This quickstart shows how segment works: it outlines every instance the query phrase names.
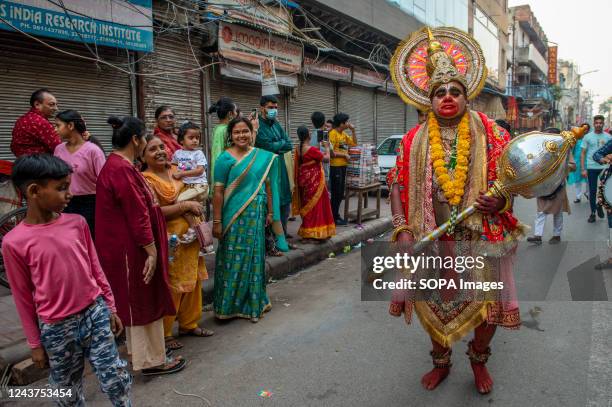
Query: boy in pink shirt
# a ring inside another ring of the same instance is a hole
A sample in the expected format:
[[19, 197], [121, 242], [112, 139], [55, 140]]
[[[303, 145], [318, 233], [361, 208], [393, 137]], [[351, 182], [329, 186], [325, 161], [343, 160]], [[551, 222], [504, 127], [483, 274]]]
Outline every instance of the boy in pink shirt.
[[28, 210], [25, 219], [3, 238], [2, 252], [15, 303], [29, 344], [32, 349], [32, 361], [42, 369], [48, 359], [50, 367], [49, 381], [52, 386], [73, 391], [70, 404], [84, 405], [83, 383], [84, 358], [88, 359], [99, 380], [101, 389], [115, 406], [130, 406], [131, 376], [126, 369], [127, 363], [119, 357], [113, 333], [118, 336], [124, 327], [116, 314], [113, 295], [99, 262], [85, 219], [79, 215], [61, 213], [72, 197], [69, 191], [71, 168], [61, 159], [48, 155], [31, 155], [18, 158], [13, 166], [12, 180], [27, 199]]

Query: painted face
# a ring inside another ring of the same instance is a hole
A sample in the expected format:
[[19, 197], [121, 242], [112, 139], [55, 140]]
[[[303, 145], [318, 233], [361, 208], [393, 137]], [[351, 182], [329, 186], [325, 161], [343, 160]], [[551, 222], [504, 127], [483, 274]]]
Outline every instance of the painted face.
[[66, 140], [70, 139], [72, 132], [74, 129], [74, 124], [72, 123], [67, 123], [57, 118], [55, 120], [55, 124], [56, 130], [58, 134], [61, 138], [62, 140]]
[[160, 115], [157, 120], [157, 124], [159, 128], [165, 131], [170, 132], [175, 128], [176, 120], [173, 110], [168, 109], [163, 111]]
[[59, 180], [55, 180], [51, 179], [41, 184], [33, 184], [28, 187], [28, 192], [34, 196], [40, 206], [45, 209], [52, 212], [59, 212], [63, 211], [73, 197], [69, 190], [71, 180], [71, 176], [69, 175]]
[[467, 102], [462, 85], [457, 82], [453, 81], [439, 86], [433, 94], [432, 101], [432, 109], [435, 115], [442, 118], [447, 119], [455, 118], [463, 114], [465, 110]]
[[48, 93], [44, 93], [42, 102], [34, 101], [34, 107], [43, 114], [46, 118], [52, 118], [58, 112], [59, 108], [56, 99], [52, 94]]
[[165, 146], [159, 138], [155, 137], [149, 141], [146, 145], [144, 152], [144, 161], [149, 167], [156, 168], [160, 168], [166, 166], [168, 161]]
[[198, 148], [200, 144], [200, 131], [196, 129], [188, 129], [185, 134], [181, 143], [184, 148], [188, 150], [194, 150]]
[[244, 122], [239, 122], [233, 127], [232, 132], [232, 142], [236, 147], [244, 149], [248, 148], [251, 144], [252, 136], [252, 132]]

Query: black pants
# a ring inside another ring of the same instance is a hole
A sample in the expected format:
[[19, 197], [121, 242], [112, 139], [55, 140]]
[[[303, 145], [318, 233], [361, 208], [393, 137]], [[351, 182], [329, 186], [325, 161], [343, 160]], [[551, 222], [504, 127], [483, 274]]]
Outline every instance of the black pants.
[[330, 180], [329, 180], [331, 191], [331, 203], [332, 213], [335, 220], [339, 219], [340, 217], [339, 211], [341, 202], [344, 198], [346, 174], [347, 166], [330, 166]]
[[95, 216], [96, 194], [90, 195], [77, 195], [73, 196], [69, 203], [64, 210], [65, 213], [78, 214], [84, 217], [89, 227], [92, 238], [95, 240]]
[[587, 174], [589, 189], [589, 202], [592, 215], [596, 212], [597, 207], [596, 196], [598, 180], [600, 173], [604, 170], [600, 169], [588, 169]]

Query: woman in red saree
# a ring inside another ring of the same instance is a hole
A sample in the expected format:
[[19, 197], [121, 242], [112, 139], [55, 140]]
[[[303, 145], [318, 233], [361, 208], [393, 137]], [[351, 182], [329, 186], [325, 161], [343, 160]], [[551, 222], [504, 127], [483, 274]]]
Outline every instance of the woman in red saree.
[[331, 209], [331, 205], [326, 183], [322, 162], [329, 160], [329, 145], [327, 141], [322, 142], [324, 153], [318, 148], [310, 145], [310, 134], [306, 126], [300, 126], [297, 131], [300, 144], [295, 153], [295, 181], [296, 187], [293, 196], [292, 208], [294, 216], [299, 214], [303, 220], [298, 233], [303, 239], [326, 240], [336, 234], [336, 228]]

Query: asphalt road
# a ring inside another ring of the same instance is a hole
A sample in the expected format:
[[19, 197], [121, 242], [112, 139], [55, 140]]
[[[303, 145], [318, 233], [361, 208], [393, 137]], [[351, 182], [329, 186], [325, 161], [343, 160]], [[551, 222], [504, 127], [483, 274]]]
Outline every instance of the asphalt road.
[[[537, 248], [522, 246], [516, 258], [561, 256], [557, 270], [551, 274], [550, 284], [540, 301], [521, 301], [523, 325], [519, 331], [498, 330], [492, 344], [492, 354], [488, 366], [496, 386], [491, 394], [482, 396], [475, 391], [473, 377], [465, 353], [468, 337], [454, 345], [452, 372], [448, 379], [432, 392], [421, 389], [420, 376], [431, 368], [429, 339], [416, 320], [411, 327], [387, 314], [387, 302], [362, 302], [360, 298], [360, 251], [325, 261], [299, 274], [270, 285], [268, 291], [273, 302], [273, 310], [256, 325], [240, 319], [219, 324], [208, 311], [203, 325], [217, 331], [212, 338], [185, 338], [181, 354], [189, 360], [189, 366], [180, 374], [150, 379], [135, 376], [133, 398], [136, 406], [180, 405], [185, 406], [498, 406], [555, 406], [612, 406], [612, 303], [606, 301], [592, 302], [571, 301], [572, 295], [567, 271], [600, 254], [605, 255], [606, 223], [600, 220], [594, 225], [586, 224], [587, 204], [573, 205], [574, 213], [566, 219], [565, 237], [573, 239], [561, 252], [555, 252], [547, 243]], [[98, 388], [94, 378], [90, 374], [87, 379], [88, 405], [109, 405]], [[525, 223], [532, 223], [536, 202], [518, 200], [517, 212]], [[612, 270], [603, 274], [603, 284], [612, 295]], [[529, 287], [530, 273], [521, 273], [516, 287]], [[272, 393], [268, 398], [258, 395], [262, 390]], [[532, 276], [542, 271], [534, 268]]]

